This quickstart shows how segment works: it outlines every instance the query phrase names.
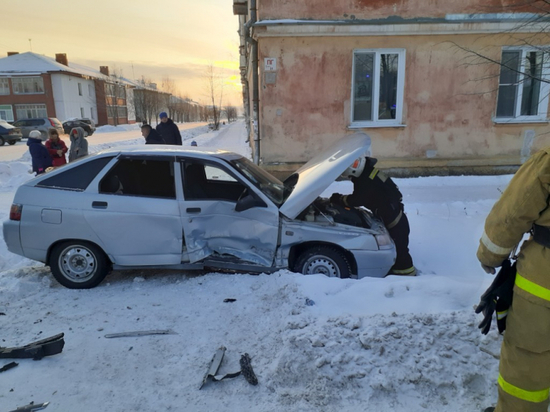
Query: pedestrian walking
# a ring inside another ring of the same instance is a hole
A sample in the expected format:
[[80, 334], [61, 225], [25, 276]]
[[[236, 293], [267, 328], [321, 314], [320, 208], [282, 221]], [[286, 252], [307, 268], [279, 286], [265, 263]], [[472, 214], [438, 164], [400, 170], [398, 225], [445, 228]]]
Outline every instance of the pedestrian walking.
[[550, 147], [533, 154], [518, 170], [486, 219], [484, 230], [477, 253], [477, 257], [486, 273], [494, 274], [496, 270], [508, 257], [521, 241], [525, 233], [530, 232], [531, 236], [523, 243], [517, 257], [515, 279], [511, 305], [506, 318], [506, 328], [501, 349], [498, 382], [498, 399], [496, 408], [489, 407], [485, 411], [508, 412], [547, 412], [549, 403], [550, 381], [550, 169]]
[[37, 175], [41, 174], [45, 172], [47, 168], [52, 166], [52, 158], [49, 153], [48, 150], [42, 143], [41, 133], [36, 130], [32, 130], [29, 134], [27, 141], [27, 145], [31, 156], [32, 164], [32, 169]]
[[48, 150], [52, 159], [53, 166], [56, 167], [66, 164], [67, 162], [65, 154], [69, 150], [63, 140], [61, 140], [56, 129], [51, 129], [49, 132], [49, 139], [45, 142], [45, 146]]
[[69, 154], [69, 163], [77, 159], [88, 155], [88, 144], [83, 127], [76, 127], [71, 130], [70, 134], [70, 138], [71, 142]]
[[169, 118], [166, 112], [162, 112], [158, 115], [161, 121], [156, 127], [156, 131], [160, 133], [164, 139], [166, 144], [177, 145], [182, 145], [182, 141], [181, 134], [176, 124]]
[[369, 157], [361, 157], [354, 162], [341, 176], [352, 180], [354, 187], [352, 195], [335, 193], [331, 196], [330, 202], [348, 207], [364, 206], [373, 212], [375, 216], [379, 217], [383, 222], [395, 244], [397, 254], [395, 263], [387, 274], [415, 276], [417, 272], [409, 252], [409, 239], [410, 229], [409, 224], [402, 201], [402, 194], [390, 177], [375, 167], [377, 159]]

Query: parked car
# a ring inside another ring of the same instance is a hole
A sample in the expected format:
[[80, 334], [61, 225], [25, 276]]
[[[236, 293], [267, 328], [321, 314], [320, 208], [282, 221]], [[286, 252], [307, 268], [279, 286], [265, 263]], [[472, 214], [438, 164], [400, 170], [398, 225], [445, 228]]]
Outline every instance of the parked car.
[[63, 127], [60, 121], [56, 118], [50, 117], [44, 118], [33, 118], [17, 120], [13, 125], [21, 129], [23, 139], [24, 138], [28, 138], [30, 132], [34, 130], [40, 131], [42, 136], [42, 140], [48, 140], [48, 133], [50, 129], [56, 129], [60, 135], [64, 133]]
[[76, 119], [69, 119], [62, 123], [63, 128], [65, 134], [69, 134], [73, 127], [79, 127], [83, 128], [87, 136], [91, 136], [96, 130], [95, 124], [92, 119], [82, 118]]
[[382, 222], [365, 209], [347, 209], [330, 203], [328, 199], [317, 197], [355, 160], [370, 148], [370, 138], [360, 132], [344, 138], [300, 168], [283, 183], [241, 155], [220, 150], [167, 146], [133, 146], [120, 149], [113, 148], [91, 155], [38, 176], [19, 187], [15, 195], [9, 218], [3, 225], [4, 239], [10, 251], [50, 266], [53, 276], [67, 288], [91, 288], [99, 284], [112, 269], [163, 268], [188, 270], [210, 268], [224, 270], [267, 273], [286, 268], [305, 274], [318, 273], [341, 278], [384, 277], [393, 265], [396, 253], [394, 244]]
[[0, 146], [3, 146], [6, 142], [11, 145], [14, 145], [17, 141], [21, 141], [22, 135], [20, 129], [10, 124], [4, 120], [0, 120]]

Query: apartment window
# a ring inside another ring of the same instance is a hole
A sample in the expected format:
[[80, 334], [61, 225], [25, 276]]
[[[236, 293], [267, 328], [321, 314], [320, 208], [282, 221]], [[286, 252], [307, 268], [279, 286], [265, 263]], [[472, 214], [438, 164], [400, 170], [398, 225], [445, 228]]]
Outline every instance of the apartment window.
[[0, 120], [4, 120], [9, 122], [14, 121], [12, 105], [0, 105]]
[[7, 78], [0, 78], [0, 95], [8, 95], [10, 94], [9, 83], [9, 79]]
[[502, 52], [496, 115], [496, 121], [523, 121], [546, 120], [548, 104], [548, 95], [550, 88], [548, 81], [550, 77], [550, 69], [548, 61], [550, 54], [537, 49], [529, 48], [505, 48]]
[[117, 109], [117, 113], [119, 118], [127, 118], [127, 107], [123, 106], [118, 106]]
[[79, 96], [82, 96], [82, 84], [80, 83], [78, 83], [78, 92]]
[[80, 107], [82, 108], [80, 108], [81, 118], [84, 118], [85, 117], [84, 108]]
[[356, 50], [353, 55], [352, 92], [352, 118], [351, 126], [362, 127], [373, 127], [396, 126], [402, 124], [403, 97], [405, 64], [405, 49], [373, 49], [371, 50]]
[[88, 84], [88, 92], [90, 97], [93, 97], [94, 95], [94, 88], [92, 84]]
[[44, 86], [42, 77], [17, 77], [12, 79], [12, 83], [14, 94], [44, 94]]
[[15, 106], [18, 119], [35, 118], [48, 117], [47, 115], [46, 104], [29, 104], [27, 105], [17, 105]]

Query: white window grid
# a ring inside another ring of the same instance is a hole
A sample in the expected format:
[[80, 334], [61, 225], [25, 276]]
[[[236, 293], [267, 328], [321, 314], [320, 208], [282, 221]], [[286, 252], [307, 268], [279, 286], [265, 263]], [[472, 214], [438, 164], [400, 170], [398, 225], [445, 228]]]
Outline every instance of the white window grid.
[[12, 106], [10, 105], [0, 105], [0, 119], [4, 120], [9, 122], [14, 121], [13, 110]]
[[14, 94], [44, 94], [44, 86], [42, 77], [12, 77], [12, 83]]
[[34, 118], [47, 117], [47, 110], [45, 104], [29, 104], [25, 105], [15, 105], [18, 120], [19, 119]]
[[[351, 95], [351, 110], [350, 127], [355, 128], [403, 126], [402, 117], [403, 113], [404, 95], [405, 67], [405, 63], [406, 49], [357, 49], [353, 51], [352, 68]], [[374, 60], [373, 99], [373, 120], [367, 121], [354, 121], [354, 106], [355, 74], [355, 60], [357, 54], [370, 54], [375, 56]], [[395, 119], [378, 119], [379, 101], [380, 93], [379, 89], [380, 83], [380, 56], [384, 54], [398, 54], [398, 60], [397, 92], [396, 101], [396, 110]]]
[[0, 95], [8, 95], [10, 94], [9, 83], [9, 79], [7, 78], [0, 78]]
[[[520, 53], [520, 65], [517, 83], [518, 87], [517, 90], [513, 117], [497, 117], [495, 112], [494, 122], [501, 122], [542, 121], [547, 121], [550, 87], [550, 83], [540, 81], [540, 91], [539, 96], [541, 96], [539, 102], [537, 115], [520, 115], [523, 95], [523, 87], [525, 67], [525, 61], [526, 53], [534, 51], [539, 51], [544, 52], [541, 77], [546, 80], [550, 80], [550, 52], [544, 50], [550, 50], [549, 46], [533, 47], [518, 47], [510, 46], [503, 47], [502, 51], [515, 51]], [[498, 92], [497, 94], [497, 105], [498, 103]]]

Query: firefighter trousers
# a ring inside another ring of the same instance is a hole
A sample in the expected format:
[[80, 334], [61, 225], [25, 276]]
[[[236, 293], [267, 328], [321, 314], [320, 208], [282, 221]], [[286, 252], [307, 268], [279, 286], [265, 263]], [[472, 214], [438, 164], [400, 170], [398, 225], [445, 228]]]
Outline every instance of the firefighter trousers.
[[508, 313], [501, 351], [498, 382], [498, 400], [495, 412], [547, 412], [549, 403], [550, 379], [550, 304], [539, 298], [530, 296], [522, 291], [519, 294], [516, 282], [512, 304]]

